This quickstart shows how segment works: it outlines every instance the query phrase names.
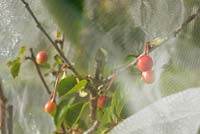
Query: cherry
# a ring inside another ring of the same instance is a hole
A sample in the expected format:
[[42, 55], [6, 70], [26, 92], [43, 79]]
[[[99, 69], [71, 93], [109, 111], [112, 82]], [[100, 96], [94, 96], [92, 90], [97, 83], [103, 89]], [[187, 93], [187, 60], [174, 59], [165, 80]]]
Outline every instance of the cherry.
[[55, 114], [56, 112], [57, 107], [55, 103], [53, 101], [49, 101], [45, 104], [44, 111], [50, 114]]
[[148, 71], [152, 69], [153, 63], [153, 61], [151, 57], [145, 54], [146, 55], [143, 55], [139, 57], [138, 56], [137, 65], [138, 69], [142, 72]]
[[142, 78], [144, 82], [149, 84], [153, 83], [155, 79], [154, 72], [152, 70], [148, 70], [150, 71], [142, 72]]
[[107, 96], [103, 95], [104, 96], [100, 96], [98, 99], [98, 103], [97, 101], [98, 107], [99, 108], [101, 108], [99, 109], [103, 108], [104, 101], [106, 100]]
[[45, 51], [42, 51], [38, 52], [36, 56], [36, 60], [37, 64], [41, 64], [46, 62], [48, 59], [47, 53]]

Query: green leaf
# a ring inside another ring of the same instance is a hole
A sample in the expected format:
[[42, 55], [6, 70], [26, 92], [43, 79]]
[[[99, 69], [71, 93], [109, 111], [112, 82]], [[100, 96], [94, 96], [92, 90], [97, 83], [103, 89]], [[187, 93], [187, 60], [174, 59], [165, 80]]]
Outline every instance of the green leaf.
[[112, 119], [114, 115], [113, 110], [111, 106], [107, 106], [109, 107], [104, 107], [104, 109], [102, 109], [98, 110], [97, 115], [98, 115], [98, 119], [101, 123], [101, 126], [103, 126], [108, 123], [111, 123], [112, 121]]
[[78, 116], [76, 119], [77, 120], [73, 123], [76, 124], [79, 122], [79, 121], [83, 113], [83, 112], [89, 103], [87, 102], [85, 102], [82, 107]]
[[12, 60], [7, 62], [7, 66], [10, 67], [18, 62], [20, 62], [20, 59], [18, 58], [14, 60]]
[[25, 52], [27, 49], [25, 46], [22, 46], [19, 51], [18, 56], [19, 57], [23, 57]]
[[17, 61], [13, 63], [11, 67], [11, 70], [10, 71], [14, 79], [15, 78], [18, 76], [20, 69], [21, 63], [18, 61]]
[[66, 100], [61, 101], [58, 105], [57, 110], [57, 111], [54, 117], [54, 122], [57, 128], [61, 128], [60, 127], [63, 122], [65, 118], [65, 114], [66, 115], [68, 110], [73, 102], [74, 102], [75, 98], [74, 97]]
[[76, 103], [76, 104], [70, 106], [67, 112], [65, 117], [65, 121], [67, 124], [68, 125], [72, 127], [74, 125], [78, 122], [82, 114], [84, 109], [88, 104], [89, 103], [85, 103], [81, 102], [80, 103]]
[[136, 59], [138, 57], [134, 55], [128, 55], [127, 57], [126, 55], [125, 61], [129, 63]]
[[112, 100], [111, 104], [112, 102], [112, 108], [115, 112], [118, 118], [119, 118], [124, 106], [125, 102], [125, 97], [123, 93], [121, 93], [121, 92], [118, 88], [118, 91], [117, 89], [113, 95]]
[[10, 61], [7, 62], [7, 66], [10, 67], [10, 72], [13, 78], [17, 77], [19, 73], [21, 64], [20, 61], [20, 60], [18, 57], [17, 59]]
[[77, 78], [73, 76], [69, 76], [69, 77], [62, 79], [58, 85], [58, 90], [57, 90], [60, 97], [64, 95], [77, 84], [76, 79]]
[[55, 63], [54, 62], [53, 67], [57, 67], [55, 66], [59, 65], [63, 64], [63, 60], [62, 59], [59, 55], [55, 55], [54, 57]]
[[55, 60], [57, 64], [63, 64], [63, 60], [62, 59], [59, 55], [55, 55], [54, 57], [54, 61]]
[[75, 92], [79, 90], [84, 89], [87, 84], [87, 80], [82, 80], [77, 84], [72, 88], [72, 89], [68, 91], [65, 95], [66, 96]]

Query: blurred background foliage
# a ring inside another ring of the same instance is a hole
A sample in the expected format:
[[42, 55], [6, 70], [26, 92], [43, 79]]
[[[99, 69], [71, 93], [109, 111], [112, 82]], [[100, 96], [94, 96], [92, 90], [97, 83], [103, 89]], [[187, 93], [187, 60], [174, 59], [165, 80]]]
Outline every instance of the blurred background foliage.
[[[71, 41], [71, 47], [78, 48], [74, 53], [76, 65], [85, 72], [93, 73], [92, 67], [91, 67], [94, 56], [98, 48], [104, 47], [109, 54], [108, 61], [113, 67], [121, 62], [129, 55], [137, 55], [141, 53], [145, 41], [151, 39], [156, 36], [162, 36], [162, 33], [150, 33], [140, 26], [134, 24], [134, 19], [133, 21], [129, 12], [130, 5], [136, 5], [137, 0], [66, 0], [57, 0], [59, 1], [50, 0], [44, 2], [50, 12], [58, 23], [61, 29], [65, 33], [67, 38]], [[161, 75], [161, 92], [166, 95], [180, 91], [192, 86], [200, 86], [197, 81], [198, 75], [200, 71], [197, 64], [191, 64], [193, 56], [198, 57], [198, 53], [192, 54], [195, 48], [200, 46], [199, 44], [200, 38], [199, 39], [200, 31], [200, 18], [197, 18], [187, 27], [181, 33], [178, 40], [174, 46], [176, 47], [175, 52], [168, 52], [172, 55], [170, 61]], [[140, 20], [146, 21], [150, 16], [145, 16], [145, 12], [156, 12], [157, 4], [152, 1], [141, 0], [141, 6], [138, 13], [144, 14]], [[200, 0], [183, 0], [184, 10], [184, 19], [188, 16], [195, 12], [200, 5]], [[169, 0], [167, 3], [169, 10], [172, 5]], [[189, 77], [183, 79], [184, 75]], [[190, 68], [195, 72], [191, 73]], [[154, 26], [154, 30], [158, 27]], [[113, 60], [113, 58], [118, 59], [119, 60]], [[181, 64], [177, 64], [178, 61]], [[176, 29], [171, 29], [172, 31]]]

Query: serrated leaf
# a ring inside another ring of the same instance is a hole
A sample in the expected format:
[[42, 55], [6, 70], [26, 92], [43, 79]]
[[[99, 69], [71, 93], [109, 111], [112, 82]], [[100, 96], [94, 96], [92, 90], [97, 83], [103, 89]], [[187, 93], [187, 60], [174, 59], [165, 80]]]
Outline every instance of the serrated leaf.
[[64, 95], [77, 84], [76, 79], [77, 78], [73, 76], [69, 76], [69, 77], [63, 79], [59, 82], [58, 86], [58, 90], [57, 90], [60, 97]]
[[20, 69], [21, 63], [18, 61], [17, 61], [13, 63], [11, 67], [11, 71], [10, 69], [11, 75], [14, 77], [12, 78], [16, 78], [18, 76]]
[[22, 46], [19, 51], [18, 56], [19, 57], [23, 57], [25, 52], [27, 49], [25, 46]]
[[87, 84], [87, 80], [82, 80], [77, 84], [64, 95], [66, 96], [73, 93], [78, 91], [79, 90], [84, 89]]

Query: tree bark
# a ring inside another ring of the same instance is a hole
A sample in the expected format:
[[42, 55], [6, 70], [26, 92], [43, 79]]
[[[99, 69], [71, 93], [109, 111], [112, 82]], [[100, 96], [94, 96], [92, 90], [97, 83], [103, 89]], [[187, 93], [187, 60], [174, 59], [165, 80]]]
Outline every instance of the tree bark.
[[2, 84], [0, 81], [0, 124], [1, 134], [6, 134], [6, 127], [5, 120], [6, 114], [5, 116], [6, 111], [5, 113], [6, 109], [6, 99], [3, 92]]

